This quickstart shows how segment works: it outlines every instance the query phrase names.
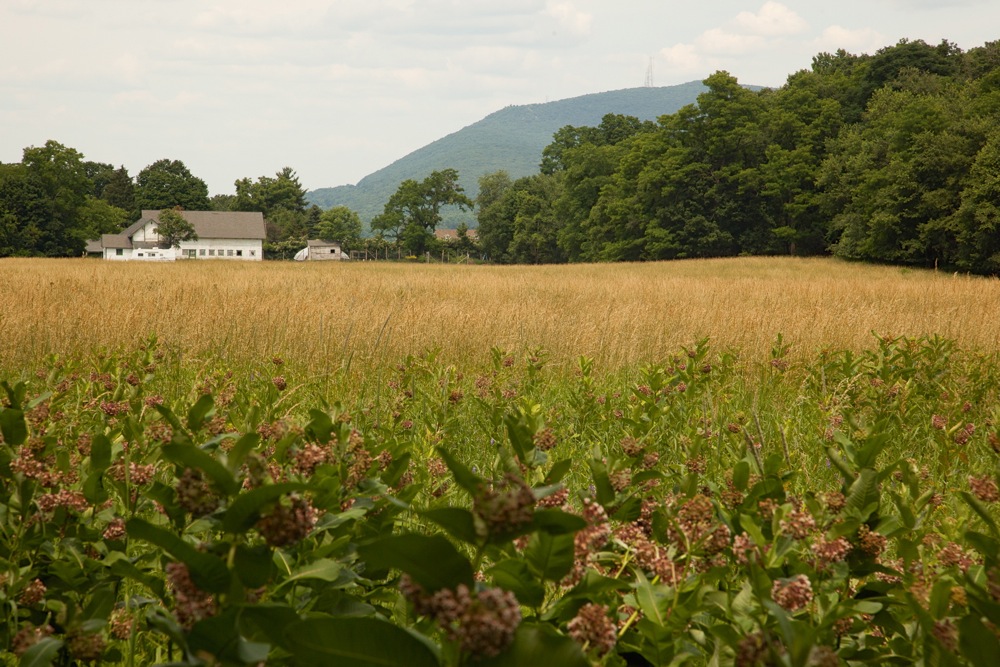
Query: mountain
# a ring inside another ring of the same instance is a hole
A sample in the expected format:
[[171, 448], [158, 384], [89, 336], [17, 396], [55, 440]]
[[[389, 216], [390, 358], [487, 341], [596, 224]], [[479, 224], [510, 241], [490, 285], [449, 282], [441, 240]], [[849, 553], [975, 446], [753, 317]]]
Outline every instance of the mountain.
[[[385, 203], [405, 179], [422, 180], [434, 170], [453, 168], [459, 172], [460, 182], [469, 197], [476, 198], [479, 176], [505, 169], [513, 179], [537, 173], [543, 149], [550, 143], [555, 132], [566, 125], [597, 126], [605, 114], [612, 113], [635, 116], [642, 120], [654, 120], [663, 115], [673, 113], [685, 105], [695, 102], [698, 95], [707, 88], [699, 81], [674, 86], [634, 88], [593, 94], [545, 103], [509, 106], [409, 154], [360, 180], [357, 184], [312, 190], [306, 194], [307, 201], [325, 209], [341, 205], [355, 210], [366, 223], [382, 212]], [[475, 227], [474, 214], [457, 212], [447, 218], [444, 224], [451, 226], [462, 220]]]

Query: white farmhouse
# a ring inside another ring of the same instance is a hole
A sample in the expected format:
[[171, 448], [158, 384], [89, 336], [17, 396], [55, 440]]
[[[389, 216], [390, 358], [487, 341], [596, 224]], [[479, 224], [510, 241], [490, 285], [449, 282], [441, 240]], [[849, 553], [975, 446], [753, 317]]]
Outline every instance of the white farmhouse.
[[215, 259], [259, 261], [263, 258], [263, 241], [266, 235], [263, 214], [255, 212], [178, 211], [192, 226], [197, 234], [197, 240], [179, 242], [179, 247], [161, 247], [162, 239], [157, 233], [159, 210], [143, 210], [139, 219], [119, 234], [106, 234], [101, 236], [100, 245], [104, 260], [173, 261], [179, 259]]

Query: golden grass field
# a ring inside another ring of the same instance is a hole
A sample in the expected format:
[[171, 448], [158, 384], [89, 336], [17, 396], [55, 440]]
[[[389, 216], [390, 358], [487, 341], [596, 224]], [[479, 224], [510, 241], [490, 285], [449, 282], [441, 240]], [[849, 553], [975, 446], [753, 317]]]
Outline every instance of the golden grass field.
[[0, 371], [24, 371], [51, 353], [74, 356], [100, 348], [131, 347], [152, 333], [196, 358], [220, 357], [233, 363], [279, 357], [317, 369], [342, 369], [349, 359], [354, 373], [381, 366], [407, 355], [438, 347], [442, 361], [462, 365], [484, 363], [494, 345], [515, 353], [536, 347], [545, 349], [554, 363], [570, 364], [580, 355], [591, 356], [605, 370], [656, 361], [701, 337], [709, 337], [713, 350], [734, 349], [745, 359], [766, 355], [779, 332], [792, 346], [791, 355], [811, 355], [823, 347], [861, 349], [875, 344], [870, 331], [895, 335], [941, 334], [972, 350], [996, 350], [1000, 341], [1000, 281], [952, 274], [845, 263], [823, 258], [736, 258], [662, 263], [528, 267], [456, 266], [380, 263], [179, 262], [175, 264], [117, 263], [86, 259], [0, 259]]

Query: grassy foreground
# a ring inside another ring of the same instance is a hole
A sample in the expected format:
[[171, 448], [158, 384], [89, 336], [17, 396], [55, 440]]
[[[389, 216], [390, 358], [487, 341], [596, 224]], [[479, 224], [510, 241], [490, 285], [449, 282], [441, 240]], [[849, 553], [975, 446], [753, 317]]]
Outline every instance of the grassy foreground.
[[670, 665], [1000, 664], [1000, 453], [997, 282], [824, 261], [740, 260], [652, 265], [518, 269], [364, 265], [125, 265], [39, 260], [0, 262], [0, 658], [5, 664], [366, 665]]

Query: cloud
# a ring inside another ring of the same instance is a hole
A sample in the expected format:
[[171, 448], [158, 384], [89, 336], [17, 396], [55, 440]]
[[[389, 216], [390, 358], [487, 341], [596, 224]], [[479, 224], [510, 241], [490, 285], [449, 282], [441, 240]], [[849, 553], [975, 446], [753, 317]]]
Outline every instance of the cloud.
[[797, 14], [786, 6], [777, 2], [769, 1], [764, 3], [759, 11], [755, 13], [745, 11], [738, 14], [732, 23], [744, 32], [754, 35], [771, 36], [792, 35], [801, 33], [808, 28], [807, 22]]
[[740, 55], [759, 50], [766, 45], [766, 39], [759, 35], [749, 35], [730, 32], [719, 28], [715, 28], [706, 31], [697, 38], [695, 43], [699, 51], [707, 54], [718, 55]]
[[874, 29], [867, 27], [853, 30], [837, 25], [833, 25], [826, 28], [819, 37], [811, 42], [815, 50], [832, 52], [841, 49], [854, 53], [873, 53], [880, 48], [890, 43], [889, 38]]
[[699, 53], [697, 48], [691, 44], [676, 44], [673, 46], [664, 48], [660, 52], [660, 56], [666, 61], [668, 69], [676, 73], [685, 74], [695, 73], [704, 74], [706, 69], [705, 58]]
[[546, 13], [557, 21], [559, 25], [575, 35], [586, 35], [590, 33], [593, 15], [580, 11], [570, 2], [552, 2], [548, 7]]

